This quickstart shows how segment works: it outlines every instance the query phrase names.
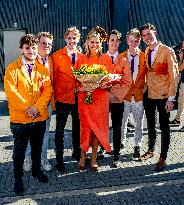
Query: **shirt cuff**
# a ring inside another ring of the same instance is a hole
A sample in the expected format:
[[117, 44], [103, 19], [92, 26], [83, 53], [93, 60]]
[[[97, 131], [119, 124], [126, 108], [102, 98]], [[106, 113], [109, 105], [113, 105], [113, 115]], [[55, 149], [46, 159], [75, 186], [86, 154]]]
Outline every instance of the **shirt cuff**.
[[168, 99], [168, 101], [175, 101], [175, 96], [169, 96]]

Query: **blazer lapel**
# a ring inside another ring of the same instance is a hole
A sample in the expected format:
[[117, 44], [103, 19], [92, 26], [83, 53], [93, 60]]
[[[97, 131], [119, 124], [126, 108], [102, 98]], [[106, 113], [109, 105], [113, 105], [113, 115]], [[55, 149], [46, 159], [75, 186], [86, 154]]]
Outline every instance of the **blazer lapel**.
[[152, 66], [156, 60], [160, 55], [160, 54], [162, 51], [162, 47], [163, 46], [159, 45], [158, 49], [152, 62]]
[[27, 71], [26, 67], [23, 65], [21, 67], [21, 71], [26, 79], [27, 79], [30, 84], [32, 84], [31, 80]]

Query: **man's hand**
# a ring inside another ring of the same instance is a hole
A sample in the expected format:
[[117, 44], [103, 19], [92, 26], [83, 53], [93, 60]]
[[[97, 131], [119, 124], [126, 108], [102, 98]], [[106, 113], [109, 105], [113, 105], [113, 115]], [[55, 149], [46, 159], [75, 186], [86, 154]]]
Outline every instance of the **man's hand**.
[[28, 106], [30, 107], [26, 108], [26, 111], [27, 115], [33, 119], [34, 119], [39, 116], [39, 112], [38, 112], [37, 108], [36, 108], [33, 106]]
[[172, 101], [167, 100], [165, 107], [167, 113], [168, 112], [169, 112], [173, 110], [174, 104]]

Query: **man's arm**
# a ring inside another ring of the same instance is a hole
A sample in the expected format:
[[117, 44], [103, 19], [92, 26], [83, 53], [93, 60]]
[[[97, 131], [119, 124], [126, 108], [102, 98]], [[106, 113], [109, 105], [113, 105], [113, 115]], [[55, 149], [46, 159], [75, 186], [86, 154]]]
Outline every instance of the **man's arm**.
[[[40, 92], [41, 94], [40, 98], [39, 98], [34, 106], [38, 111], [38, 113], [35, 112], [35, 115], [39, 114], [41, 115], [45, 112], [45, 108], [48, 106], [50, 99], [51, 101], [52, 92], [53, 92], [50, 78], [48, 70], [44, 67], [43, 66], [44, 71], [42, 77], [42, 78], [39, 83], [40, 83]], [[32, 109], [33, 114], [34, 113], [34, 109]]]
[[17, 88], [18, 82], [18, 77], [17, 70], [12, 68], [11, 65], [9, 65], [6, 70], [5, 76], [4, 79], [4, 85], [5, 91], [9, 104], [15, 108], [20, 110], [25, 111], [28, 106], [29, 106], [29, 102], [20, 94]]

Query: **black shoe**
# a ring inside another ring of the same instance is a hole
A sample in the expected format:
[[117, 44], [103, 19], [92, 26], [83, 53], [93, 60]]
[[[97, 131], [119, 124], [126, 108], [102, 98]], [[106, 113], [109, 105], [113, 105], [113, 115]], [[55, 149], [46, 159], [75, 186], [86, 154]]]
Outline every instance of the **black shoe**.
[[135, 160], [139, 160], [140, 156], [140, 147], [139, 146], [135, 146], [134, 148], [134, 152], [132, 158]]
[[65, 168], [64, 163], [60, 163], [62, 164], [56, 164], [55, 168], [60, 172], [63, 173], [65, 172]]
[[120, 153], [125, 152], [126, 151], [125, 146], [122, 142], [120, 145]]
[[127, 125], [127, 127], [134, 128], [134, 125], [132, 123], [128, 122]]
[[20, 179], [15, 179], [14, 186], [14, 190], [15, 194], [20, 195], [22, 195], [24, 191], [23, 181], [20, 177]]
[[118, 168], [119, 167], [121, 162], [120, 163], [119, 156], [120, 155], [114, 155], [113, 163], [113, 167], [116, 168]]
[[81, 160], [80, 159], [80, 152], [73, 152], [72, 154], [72, 158], [77, 161]]
[[41, 171], [40, 171], [36, 173], [32, 173], [33, 178], [34, 178], [43, 183], [47, 183], [48, 181], [48, 177]]
[[99, 160], [104, 158], [105, 156], [104, 155], [105, 151], [103, 147], [101, 145], [99, 152], [97, 154], [97, 159]]
[[118, 161], [119, 159], [119, 155], [114, 155], [113, 159], [114, 161]]

